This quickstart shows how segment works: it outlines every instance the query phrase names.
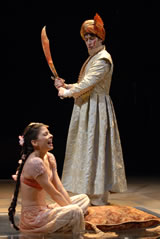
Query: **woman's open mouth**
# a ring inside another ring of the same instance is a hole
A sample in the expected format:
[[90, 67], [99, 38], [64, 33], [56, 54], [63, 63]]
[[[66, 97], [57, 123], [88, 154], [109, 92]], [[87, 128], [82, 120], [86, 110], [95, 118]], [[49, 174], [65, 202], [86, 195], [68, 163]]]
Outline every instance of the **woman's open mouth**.
[[48, 143], [49, 146], [53, 146], [53, 144], [52, 140], [49, 140]]

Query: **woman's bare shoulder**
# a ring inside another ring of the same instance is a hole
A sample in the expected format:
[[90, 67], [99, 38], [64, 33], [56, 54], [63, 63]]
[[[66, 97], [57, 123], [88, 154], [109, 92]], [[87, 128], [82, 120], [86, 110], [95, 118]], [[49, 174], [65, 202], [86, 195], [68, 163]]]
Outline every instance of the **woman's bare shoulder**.
[[56, 168], [57, 168], [56, 158], [55, 157], [52, 153], [48, 152], [47, 154], [49, 158], [49, 160], [55, 169]]
[[47, 154], [50, 160], [54, 160], [55, 161], [56, 160], [54, 154], [53, 154], [49, 152]]

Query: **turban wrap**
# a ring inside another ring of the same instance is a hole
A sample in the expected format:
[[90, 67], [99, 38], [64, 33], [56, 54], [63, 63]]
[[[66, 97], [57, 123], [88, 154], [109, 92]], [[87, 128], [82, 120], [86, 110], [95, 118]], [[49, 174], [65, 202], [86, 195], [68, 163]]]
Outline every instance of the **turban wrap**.
[[103, 22], [100, 16], [96, 13], [95, 17], [94, 15], [94, 20], [88, 20], [84, 21], [84, 22], [81, 27], [80, 34], [83, 40], [84, 40], [85, 33], [86, 34], [94, 34], [98, 36], [98, 37], [104, 41], [105, 39], [105, 31]]

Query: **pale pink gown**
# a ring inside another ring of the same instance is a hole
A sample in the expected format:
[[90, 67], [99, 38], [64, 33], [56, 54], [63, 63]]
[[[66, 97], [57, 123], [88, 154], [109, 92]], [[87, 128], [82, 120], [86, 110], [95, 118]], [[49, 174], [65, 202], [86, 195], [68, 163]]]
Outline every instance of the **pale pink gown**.
[[[56, 203], [48, 205], [46, 203], [46, 196], [45, 192], [36, 181], [37, 176], [45, 173], [46, 169], [44, 164], [42, 160], [37, 158], [34, 158], [24, 165], [21, 177], [21, 193], [22, 201], [21, 214], [19, 223], [20, 231], [26, 233], [50, 233], [62, 231], [72, 231], [74, 234], [84, 232], [85, 228], [84, 219], [84, 215], [86, 212], [89, 205], [89, 199], [87, 195], [83, 194], [78, 195], [71, 197], [72, 204], [67, 206], [60, 206]], [[56, 168], [56, 162], [49, 157], [48, 159], [51, 169], [52, 167], [52, 173]], [[27, 200], [26, 196], [29, 200], [34, 198], [36, 203], [32, 205], [27, 205], [26, 203], [22, 203]], [[23, 176], [27, 174], [29, 177], [28, 179]], [[53, 176], [53, 172], [51, 176]]]

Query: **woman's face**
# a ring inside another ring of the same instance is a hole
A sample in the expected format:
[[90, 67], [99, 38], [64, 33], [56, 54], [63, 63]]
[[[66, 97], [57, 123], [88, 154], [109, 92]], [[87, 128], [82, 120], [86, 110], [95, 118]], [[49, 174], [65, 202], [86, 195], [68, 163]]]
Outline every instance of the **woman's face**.
[[35, 147], [33, 148], [40, 150], [44, 152], [45, 150], [46, 152], [49, 151], [53, 149], [53, 144], [52, 139], [53, 141], [53, 135], [51, 134], [50, 133], [47, 127], [43, 126], [40, 129], [38, 136], [39, 137], [35, 140], [33, 140], [34, 142], [33, 146]]
[[90, 50], [91, 50], [96, 48], [102, 45], [102, 40], [97, 37], [96, 35], [90, 34], [86, 34], [84, 38], [86, 38], [84, 40], [86, 45], [89, 51]]

